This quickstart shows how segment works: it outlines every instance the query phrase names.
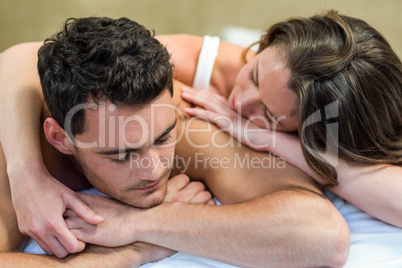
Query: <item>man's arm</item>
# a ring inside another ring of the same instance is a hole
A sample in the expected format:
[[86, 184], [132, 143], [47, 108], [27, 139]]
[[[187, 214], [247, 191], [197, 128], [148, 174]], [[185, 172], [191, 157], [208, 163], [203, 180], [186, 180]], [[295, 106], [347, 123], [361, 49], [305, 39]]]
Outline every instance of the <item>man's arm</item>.
[[[259, 266], [286, 267], [341, 266], [347, 261], [350, 237], [346, 222], [330, 201], [323, 196], [313, 181], [305, 174], [284, 161], [266, 153], [257, 152], [239, 144], [234, 138], [201, 120], [190, 119], [185, 127], [189, 135], [181, 140], [176, 148], [177, 154], [190, 163], [185, 172], [192, 178], [203, 180], [214, 195], [225, 204], [232, 204], [212, 208], [187, 204], [164, 204], [160, 207], [148, 211], [144, 211], [135, 223], [139, 231], [135, 234], [138, 239], [172, 248], [176, 250], [187, 252], [242, 266]], [[211, 126], [211, 131], [201, 132]], [[210, 145], [204, 148], [195, 148], [203, 145]], [[156, 219], [164, 219], [162, 223]]]
[[133, 236], [140, 240], [145, 240], [178, 250], [211, 258], [241, 266], [304, 267], [339, 267], [344, 265], [347, 259], [349, 246], [349, 236], [346, 223], [342, 223], [341, 216], [336, 214], [329, 201], [324, 201], [314, 194], [298, 189], [289, 189], [276, 192], [241, 204], [229, 205], [218, 207], [197, 206], [184, 204], [165, 204], [159, 207], [138, 215], [142, 220], [138, 225], [138, 233]]
[[[187, 137], [187, 143], [191, 140], [193, 147], [183, 146], [179, 143], [177, 147], [178, 158], [182, 167], [187, 160], [186, 173], [196, 179], [203, 179], [216, 197], [224, 203], [230, 205], [213, 206], [179, 203], [166, 203], [148, 210], [138, 210], [133, 208], [117, 206], [112, 210], [116, 216], [110, 223], [108, 230], [102, 229], [105, 225], [99, 225], [91, 232], [84, 232], [78, 227], [74, 232], [78, 238], [88, 242], [114, 246], [139, 240], [241, 266], [303, 267], [326, 266], [342, 266], [347, 260], [350, 239], [348, 227], [343, 218], [333, 205], [320, 192], [310, 178], [288, 164], [282, 170], [281, 165], [268, 167], [270, 161], [279, 161], [269, 154], [252, 151], [244, 146], [237, 147], [225, 146], [231, 137], [221, 132], [213, 135], [217, 129], [212, 125], [210, 131], [204, 133], [194, 132]], [[194, 119], [191, 129], [207, 129], [205, 122]], [[193, 150], [195, 145], [214, 144], [214, 149], [208, 148]], [[99, 213], [107, 215], [106, 211], [98, 209], [100, 204], [88, 203]], [[115, 239], [114, 230], [119, 229], [119, 239]], [[257, 167], [259, 158], [266, 167]], [[122, 221], [117, 215], [125, 215]], [[221, 160], [220, 165], [215, 159]]]
[[160, 260], [171, 255], [173, 251], [156, 246], [143, 243], [137, 243], [121, 247], [109, 248], [91, 245], [81, 253], [70, 255], [64, 259], [60, 259], [56, 257], [45, 255], [39, 255], [24, 253], [0, 253], [0, 262], [3, 267], [11, 267], [15, 268], [19, 267], [24, 268], [29, 266], [34, 267], [72, 267], [76, 268], [83, 267], [138, 267], [138, 266], [148, 262]]
[[[75, 234], [84, 241], [102, 244], [108, 246], [116, 246], [138, 240], [151, 242], [180, 251], [202, 256], [241, 266], [304, 267], [340, 267], [347, 261], [350, 237], [346, 223], [329, 201], [321, 196], [306, 189], [291, 186], [243, 203], [229, 205], [213, 206], [182, 203], [166, 203], [148, 210], [141, 210], [115, 203], [110, 200], [105, 199], [107, 210], [102, 210], [103, 205], [88, 203], [97, 210], [108, 216], [108, 229], [102, 229], [106, 225], [90, 226], [93, 230], [88, 231], [80, 226], [71, 226]], [[108, 212], [113, 212], [109, 217]]]
[[[70, 267], [96, 267], [100, 266], [115, 267], [136, 267], [141, 264], [162, 259], [173, 254], [173, 250], [145, 243], [139, 242], [127, 246], [108, 248], [90, 245], [82, 253], [74, 254], [62, 259], [46, 255], [39, 255], [20, 253], [0, 253], [0, 263], [7, 267], [26, 267], [31, 264], [35, 267], [63, 266]], [[213, 205], [214, 203], [210, 193], [205, 190], [205, 186], [199, 182], [190, 182], [189, 178], [182, 174], [170, 179], [168, 183], [167, 192], [165, 198], [165, 202], [192, 202], [192, 203]], [[2, 203], [0, 218], [0, 228], [4, 222], [8, 222], [4, 231], [2, 230], [0, 240], [4, 245], [9, 239], [16, 246], [13, 248], [2, 248], [3, 251], [15, 251], [20, 247], [21, 241], [18, 237], [22, 237], [18, 230], [14, 214], [14, 219], [12, 222], [6, 213], [6, 209], [13, 213], [11, 202], [7, 203]], [[1, 180], [7, 184], [1, 186], [0, 197], [3, 198], [9, 193], [8, 180]], [[68, 210], [63, 216], [68, 220], [73, 217], [83, 222], [72, 210]], [[99, 196], [94, 196], [91, 198], [102, 198], [107, 200], [112, 203], [119, 204], [123, 207], [132, 208], [129, 206], [125, 206], [118, 202]], [[119, 214], [119, 212], [111, 208], [110, 213], [115, 213]], [[80, 194], [88, 198], [93, 195], [88, 195]], [[103, 224], [109, 224], [107, 219]], [[121, 214], [124, 219], [124, 212]], [[12, 229], [15, 233], [11, 232]]]

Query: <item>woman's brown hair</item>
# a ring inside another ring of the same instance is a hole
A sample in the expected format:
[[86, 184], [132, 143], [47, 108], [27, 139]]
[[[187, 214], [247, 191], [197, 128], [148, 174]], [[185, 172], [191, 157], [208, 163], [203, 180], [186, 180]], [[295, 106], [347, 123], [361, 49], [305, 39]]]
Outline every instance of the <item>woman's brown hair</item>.
[[400, 60], [380, 33], [361, 20], [338, 14], [333, 10], [324, 15], [307, 18], [294, 18], [273, 25], [261, 38], [259, 52], [270, 46], [277, 46], [285, 52], [287, 64], [292, 73], [287, 87], [296, 93], [300, 99], [298, 111], [299, 121], [299, 136], [304, 156], [312, 169], [330, 185], [337, 185], [337, 175], [334, 167], [327, 163], [320, 152], [326, 150], [343, 159], [366, 164], [385, 164], [402, 165], [402, 69]]

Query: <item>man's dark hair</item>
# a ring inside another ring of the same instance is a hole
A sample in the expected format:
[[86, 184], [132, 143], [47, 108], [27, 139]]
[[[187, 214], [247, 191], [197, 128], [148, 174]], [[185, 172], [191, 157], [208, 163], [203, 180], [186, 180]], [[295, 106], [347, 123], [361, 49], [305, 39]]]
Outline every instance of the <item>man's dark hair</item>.
[[[131, 106], [148, 104], [168, 89], [171, 95], [173, 94], [172, 67], [169, 61], [170, 56], [165, 47], [154, 38], [154, 34], [141, 25], [126, 18], [115, 19], [95, 17], [77, 19], [68, 19], [62, 31], [51, 38], [46, 39], [38, 54], [38, 69], [45, 101], [54, 119], [63, 127], [68, 112], [78, 105], [87, 103], [90, 97], [96, 102], [107, 100], [118, 105]], [[82, 109], [72, 117], [70, 136], [84, 132], [85, 114]]]

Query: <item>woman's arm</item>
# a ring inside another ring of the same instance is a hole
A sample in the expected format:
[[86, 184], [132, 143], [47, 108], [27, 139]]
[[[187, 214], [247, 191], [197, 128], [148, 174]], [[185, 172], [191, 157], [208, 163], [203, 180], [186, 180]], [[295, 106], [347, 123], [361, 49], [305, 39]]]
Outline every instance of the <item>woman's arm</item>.
[[[380, 165], [367, 165], [344, 160], [332, 155], [324, 154], [324, 158], [335, 167], [337, 174], [338, 186], [330, 188], [331, 191], [373, 216], [379, 219], [398, 227], [402, 227], [402, 197], [400, 193], [402, 192], [402, 167], [382, 164]], [[267, 141], [271, 145], [266, 149], [282, 157], [287, 161], [305, 172], [318, 182], [322, 184], [323, 180], [318, 177], [309, 167], [302, 153], [301, 146], [298, 137], [289, 133], [275, 132], [267, 135], [272, 138]], [[271, 137], [275, 134], [275, 139]], [[275, 145], [271, 142], [275, 140]]]
[[[39, 43], [25, 43], [10, 48], [1, 54], [0, 61], [0, 109], [2, 116], [0, 119], [0, 137], [7, 162], [7, 168], [10, 173], [14, 172], [22, 167], [39, 169], [43, 168], [43, 163], [40, 159], [42, 158], [39, 140], [39, 133], [40, 127], [39, 123], [40, 115], [43, 103], [43, 99], [38, 75], [36, 69], [36, 54], [41, 44]], [[18, 157], [13, 157], [13, 155], [18, 155]]]
[[[346, 161], [324, 153], [323, 157], [332, 164], [336, 168], [339, 185], [330, 189], [340, 196], [371, 215], [396, 226], [402, 227], [402, 197], [400, 194], [402, 190], [402, 183], [399, 181], [402, 177], [402, 167], [387, 165], [365, 165]], [[238, 114], [229, 106], [226, 99], [218, 95], [207, 92], [188, 89], [183, 91], [182, 98], [206, 109], [194, 108], [188, 108], [184, 110], [190, 115], [204, 118], [215, 124], [246, 145], [258, 151], [269, 151], [283, 158], [291, 164], [302, 170], [320, 184], [324, 184], [324, 181], [315, 174], [310, 168], [305, 160], [299, 139], [296, 135], [260, 128]]]
[[400, 193], [402, 192], [402, 167], [390, 165], [366, 165], [340, 160], [339, 164], [336, 168], [338, 175], [338, 179], [339, 185], [335, 187], [331, 190], [343, 198], [370, 214], [386, 222], [396, 226], [402, 228], [402, 197]]
[[177, 80], [189, 85], [193, 85], [194, 77], [196, 71], [199, 53], [200, 53], [203, 42], [203, 38], [199, 36], [190, 35], [184, 34], [177, 34], [175, 35], [161, 35], [156, 37], [167, 49], [171, 57], [171, 61], [174, 67], [174, 73], [173, 77]]
[[75, 193], [64, 186], [50, 175], [44, 164], [40, 144], [40, 118], [44, 103], [36, 66], [37, 62], [37, 52], [42, 43], [37, 42], [21, 44], [10, 48], [2, 53], [0, 59], [0, 114], [0, 140], [4, 151], [10, 183], [13, 203], [21, 232], [34, 238], [47, 253], [52, 253], [59, 257], [63, 257], [70, 253], [80, 251], [84, 248], [84, 244], [76, 239], [74, 235], [66, 228], [62, 214], [68, 208], [74, 210], [77, 214], [90, 223], [96, 224], [102, 222], [102, 218], [98, 216], [77, 197]]
[[[157, 36], [157, 39], [166, 46], [172, 58], [172, 62], [175, 70], [174, 74], [174, 78], [182, 82], [187, 85], [193, 85], [195, 73], [196, 73], [199, 55], [204, 41], [203, 37], [185, 34], [178, 34], [176, 35], [165, 35]], [[223, 96], [227, 97], [233, 88], [237, 75], [244, 64], [242, 57], [245, 48], [240, 46], [223, 41], [221, 40], [211, 77], [210, 86], [214, 92], [218, 93]], [[247, 55], [248, 59], [255, 55], [254, 51], [249, 51]]]

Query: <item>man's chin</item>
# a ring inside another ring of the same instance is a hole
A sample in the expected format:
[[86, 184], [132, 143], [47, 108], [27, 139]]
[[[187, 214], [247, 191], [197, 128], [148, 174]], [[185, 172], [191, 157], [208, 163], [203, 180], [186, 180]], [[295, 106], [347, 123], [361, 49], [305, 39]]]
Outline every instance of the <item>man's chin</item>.
[[162, 192], [156, 192], [149, 196], [144, 197], [140, 198], [131, 198], [128, 200], [124, 200], [123, 202], [136, 208], [145, 209], [154, 207], [159, 205], [163, 202], [165, 197], [166, 191]]
[[135, 208], [146, 209], [150, 208], [160, 205], [163, 201], [163, 197], [162, 199], [154, 200], [147, 202], [146, 202], [139, 204], [134, 204], [131, 206], [137, 207]]

